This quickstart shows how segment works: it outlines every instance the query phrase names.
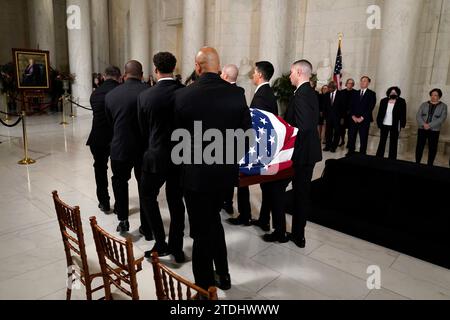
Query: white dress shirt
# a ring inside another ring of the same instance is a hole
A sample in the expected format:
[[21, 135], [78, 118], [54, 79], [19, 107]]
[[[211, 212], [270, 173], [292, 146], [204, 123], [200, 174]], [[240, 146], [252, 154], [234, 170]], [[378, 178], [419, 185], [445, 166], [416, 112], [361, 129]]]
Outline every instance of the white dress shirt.
[[270, 85], [270, 83], [269, 82], [265, 82], [257, 86], [256, 90], [255, 91], [255, 95], [261, 87], [265, 85]]
[[386, 114], [383, 124], [386, 126], [392, 126], [393, 124], [393, 112], [395, 104], [395, 102], [390, 102], [389, 100]]
[[336, 90], [332, 92], [331, 92], [330, 96], [331, 104], [333, 107], [336, 98], [337, 92], [337, 90]]
[[305, 81], [301, 83], [300, 83], [297, 88], [294, 92], [294, 95], [302, 85], [306, 83], [309, 83], [311, 81]]
[[174, 81], [174, 79], [172, 78], [162, 78], [158, 80], [158, 82], [163, 81]]

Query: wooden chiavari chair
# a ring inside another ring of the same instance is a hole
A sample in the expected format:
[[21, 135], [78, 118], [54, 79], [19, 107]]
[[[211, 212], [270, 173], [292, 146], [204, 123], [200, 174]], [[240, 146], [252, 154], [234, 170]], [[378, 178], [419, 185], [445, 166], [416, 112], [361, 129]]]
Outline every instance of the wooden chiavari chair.
[[78, 275], [80, 281], [85, 287], [87, 300], [92, 300], [92, 294], [104, 288], [103, 284], [93, 289], [92, 286], [93, 279], [102, 277], [100, 266], [96, 258], [95, 247], [86, 247], [84, 239], [80, 210], [79, 206], [71, 207], [64, 203], [59, 197], [57, 191], [52, 191], [53, 198], [58, 221], [64, 246], [66, 256], [68, 272], [68, 283], [66, 295], [67, 300], [71, 299], [73, 282], [77, 280], [74, 276]]
[[[152, 263], [157, 296], [158, 300], [218, 300], [217, 291], [216, 287], [212, 287], [207, 291], [195, 285], [174, 272], [160, 262], [157, 252], [152, 253]], [[182, 289], [185, 288], [185, 291]]]
[[135, 259], [133, 251], [133, 244], [130, 238], [123, 240], [117, 238], [111, 235], [98, 225], [95, 217], [91, 217], [90, 220], [99, 261], [103, 277], [105, 290], [105, 300], [113, 300], [118, 296], [111, 291], [111, 285], [115, 286], [119, 291], [119, 298], [122, 293], [134, 300], [139, 300], [139, 293], [138, 288], [137, 273], [141, 271], [144, 258]]

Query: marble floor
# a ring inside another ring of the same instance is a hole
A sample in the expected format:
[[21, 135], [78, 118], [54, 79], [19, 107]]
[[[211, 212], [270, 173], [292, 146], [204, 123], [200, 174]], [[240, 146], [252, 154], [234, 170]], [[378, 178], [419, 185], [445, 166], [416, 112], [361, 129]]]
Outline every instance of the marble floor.
[[[62, 199], [70, 204], [81, 206], [86, 241], [89, 245], [93, 243], [88, 221], [89, 216], [97, 216], [99, 224], [112, 233], [117, 223], [115, 215], [105, 215], [98, 210], [95, 194], [95, 186], [91, 155], [85, 144], [90, 128], [90, 117], [86, 115], [76, 118], [67, 126], [59, 126], [59, 115], [30, 117], [28, 126], [30, 154], [38, 163], [30, 166], [19, 166], [16, 162], [23, 157], [20, 127], [9, 129], [0, 125], [0, 235], [0, 299], [35, 299], [56, 300], [65, 298], [66, 274], [65, 256], [51, 198], [51, 191], [58, 190]], [[233, 288], [227, 292], [219, 292], [220, 299], [304, 299], [308, 300], [323, 299], [393, 300], [402, 299], [450, 299], [450, 271], [399, 253], [314, 224], [309, 224], [307, 228], [307, 248], [299, 249], [292, 244], [266, 244], [261, 239], [262, 232], [252, 227], [246, 228], [233, 227], [225, 223]], [[132, 181], [130, 187], [132, 214], [130, 220], [136, 248], [148, 251], [154, 244], [138, 237], [139, 218], [136, 182]], [[140, 288], [142, 298], [155, 298], [150, 264], [146, 262]], [[367, 268], [373, 264], [381, 268], [381, 290], [369, 290], [367, 284]], [[183, 276], [192, 279], [191, 262], [178, 266], [169, 258], [164, 261]], [[260, 204], [260, 192], [257, 186], [252, 191], [252, 203], [255, 214]], [[166, 225], [169, 218], [163, 192], [159, 200]], [[186, 237], [185, 246], [186, 252], [189, 257], [192, 251], [192, 241]], [[320, 177], [325, 163], [321, 163], [316, 167], [315, 178]], [[325, 158], [341, 157], [346, 150], [341, 150], [336, 154], [325, 154]], [[84, 291], [75, 291], [73, 299], [84, 299]], [[448, 161], [441, 155], [437, 163], [445, 166]], [[401, 154], [401, 159], [412, 160], [413, 154]], [[223, 219], [229, 218], [223, 213]]]

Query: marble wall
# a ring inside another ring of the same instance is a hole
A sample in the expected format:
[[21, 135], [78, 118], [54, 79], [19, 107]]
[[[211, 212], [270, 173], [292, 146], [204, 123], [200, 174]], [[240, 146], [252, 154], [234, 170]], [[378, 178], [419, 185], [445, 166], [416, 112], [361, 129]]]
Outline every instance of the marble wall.
[[[419, 27], [416, 45], [416, 53], [415, 62], [412, 67], [414, 71], [413, 76], [413, 96], [410, 105], [410, 118], [414, 117], [414, 112], [422, 102], [427, 100], [429, 91], [434, 88], [441, 88], [444, 93], [443, 101], [450, 105], [450, 4], [450, 0], [426, 0]], [[443, 133], [443, 139], [450, 141], [450, 119], [447, 119], [447, 124], [444, 128]]]
[[[0, 30], [3, 30], [0, 33], [0, 64], [5, 64], [13, 60], [11, 48], [27, 48], [29, 44], [29, 29], [27, 9], [27, 0], [0, 0]], [[13, 28], [14, 32], [11, 32]]]
[[[357, 79], [362, 75], [366, 74], [372, 77], [379, 93], [383, 91], [377, 80], [384, 79], [386, 75], [378, 75], [383, 69], [379, 67], [380, 53], [390, 48], [383, 48], [383, 29], [392, 27], [393, 23], [384, 21], [381, 14], [381, 30], [370, 30], [366, 25], [369, 15], [366, 11], [370, 5], [378, 5], [381, 10], [392, 7], [394, 0], [336, 0], [332, 2], [325, 0], [275, 0], [275, 4], [262, 0], [205, 0], [204, 44], [216, 47], [220, 53], [223, 64], [234, 63], [243, 69], [238, 83], [247, 89], [248, 99], [251, 98], [254, 87], [247, 76], [254, 62], [271, 54], [277, 61], [277, 75], [288, 72], [291, 63], [298, 58], [308, 58], [316, 69], [328, 63], [334, 67], [339, 32], [344, 33], [343, 46], [344, 78], [352, 77]], [[444, 100], [450, 104], [450, 22], [450, 0], [419, 0], [424, 2], [413, 35], [414, 49], [407, 52], [411, 66], [409, 81], [397, 84], [405, 89], [409, 105], [409, 116], [411, 132], [415, 132], [415, 114], [421, 102], [426, 101], [430, 88], [439, 87], [444, 91]], [[175, 53], [178, 58], [177, 73], [183, 73], [183, 24], [194, 24], [195, 16], [183, 17], [184, 0], [143, 0], [148, 2], [149, 56], [159, 51], [166, 50]], [[108, 0], [110, 62], [121, 67], [131, 57], [132, 43], [141, 37], [130, 32], [130, 0]], [[0, 62], [10, 60], [9, 46], [27, 47], [33, 34], [29, 32], [28, 8], [26, 0], [1, 0], [0, 25], [4, 31], [13, 23], [18, 33], [2, 33], [0, 40], [11, 45], [0, 48]], [[55, 15], [55, 32], [58, 66], [67, 65], [67, 36], [63, 26], [63, 11], [66, 0], [53, 0]], [[277, 13], [267, 12], [268, 4], [288, 12], [279, 16], [279, 23], [272, 24]], [[443, 139], [450, 139], [450, 118], [443, 131]], [[415, 4], [418, 0], [402, 0], [405, 6]], [[404, 61], [403, 57], [393, 54], [391, 59], [397, 59], [400, 65]], [[271, 39], [278, 44], [267, 49], [266, 40], [270, 44]], [[185, 69], [191, 64], [186, 61]], [[274, 24], [274, 28], [266, 27]]]

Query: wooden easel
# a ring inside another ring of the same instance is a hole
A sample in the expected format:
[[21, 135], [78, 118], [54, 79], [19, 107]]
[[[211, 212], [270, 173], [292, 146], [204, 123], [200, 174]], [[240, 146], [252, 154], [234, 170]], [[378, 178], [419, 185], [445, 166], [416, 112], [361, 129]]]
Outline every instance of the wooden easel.
[[[46, 96], [44, 91], [42, 90], [26, 90], [22, 91], [22, 111], [26, 112], [27, 115], [35, 114], [34, 107], [36, 107], [40, 110], [42, 105], [44, 105], [44, 101]], [[37, 103], [33, 100], [36, 99]]]

